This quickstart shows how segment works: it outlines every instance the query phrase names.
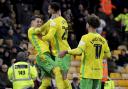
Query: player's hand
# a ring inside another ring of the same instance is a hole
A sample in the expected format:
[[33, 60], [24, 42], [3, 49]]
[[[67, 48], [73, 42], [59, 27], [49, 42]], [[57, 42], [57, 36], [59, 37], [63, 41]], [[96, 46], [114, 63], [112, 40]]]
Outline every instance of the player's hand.
[[69, 52], [67, 51], [61, 51], [58, 56], [61, 58], [67, 54]]

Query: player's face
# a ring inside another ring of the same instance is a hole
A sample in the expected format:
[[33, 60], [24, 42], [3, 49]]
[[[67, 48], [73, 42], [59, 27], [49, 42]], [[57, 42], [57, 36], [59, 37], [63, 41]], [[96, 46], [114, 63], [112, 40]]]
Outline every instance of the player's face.
[[50, 5], [48, 7], [48, 12], [50, 15], [54, 12], [53, 11]]
[[39, 18], [36, 18], [32, 23], [33, 27], [40, 27], [41, 26], [43, 21]]

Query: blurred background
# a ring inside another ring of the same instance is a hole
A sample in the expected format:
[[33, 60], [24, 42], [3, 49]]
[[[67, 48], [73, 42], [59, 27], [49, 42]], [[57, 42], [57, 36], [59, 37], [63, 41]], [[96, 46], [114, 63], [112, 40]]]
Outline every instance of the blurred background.
[[[62, 16], [68, 21], [69, 27], [69, 34], [68, 41], [71, 47], [72, 48], [76, 48], [82, 35], [86, 34], [87, 33], [86, 26], [86, 20], [89, 14], [93, 14], [97, 15], [100, 19], [101, 24], [99, 28], [97, 28], [97, 32], [107, 39], [112, 55], [111, 59], [108, 59], [108, 70], [110, 78], [114, 80], [116, 85], [116, 89], [128, 89], [128, 35], [128, 0], [74, 0], [0, 0], [0, 89], [11, 88], [12, 86], [9, 80], [8, 81], [7, 73], [8, 67], [9, 67], [14, 63], [16, 59], [15, 59], [18, 52], [23, 51], [28, 55], [28, 61], [32, 64], [34, 63], [35, 55], [36, 54], [32, 51], [33, 49], [32, 45], [28, 42], [27, 32], [30, 25], [30, 21], [32, 16], [34, 15], [38, 15], [42, 17], [44, 23], [49, 19], [48, 8], [49, 3], [53, 1], [59, 2], [61, 6]], [[72, 61], [71, 63], [71, 67], [68, 74], [68, 78], [70, 79], [72, 83], [73, 89], [78, 89], [79, 83], [80, 58], [80, 56], [75, 56]], [[40, 84], [40, 77], [35, 83], [35, 89], [37, 89]]]

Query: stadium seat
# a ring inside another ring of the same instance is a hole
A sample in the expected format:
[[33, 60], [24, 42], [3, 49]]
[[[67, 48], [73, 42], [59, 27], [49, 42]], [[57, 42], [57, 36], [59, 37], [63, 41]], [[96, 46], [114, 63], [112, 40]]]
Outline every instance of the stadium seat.
[[81, 60], [81, 56], [75, 56], [75, 60]]
[[123, 79], [128, 79], [128, 73], [123, 73], [121, 74]]
[[80, 66], [80, 60], [74, 60], [71, 62], [71, 66], [76, 66], [74, 67]]
[[3, 39], [0, 39], [0, 45], [2, 45], [4, 41]]
[[117, 82], [117, 86], [122, 87], [128, 87], [128, 80], [117, 80], [116, 84]]
[[77, 73], [80, 73], [80, 67], [76, 67]]
[[126, 65], [125, 65], [124, 69], [125, 67], [125, 72], [128, 73], [128, 64]]
[[128, 87], [115, 87], [115, 89], [128, 89]]
[[71, 80], [73, 79], [73, 74], [69, 73], [68, 72], [67, 77], [70, 81]]
[[122, 78], [120, 73], [110, 73], [110, 78], [113, 79], [121, 79]]
[[124, 49], [127, 50], [127, 49], [126, 45], [120, 45], [120, 47], [119, 45], [117, 49], [120, 50]]
[[121, 73], [126, 73], [126, 69], [124, 67], [118, 66], [118, 67], [117, 71]]
[[121, 50], [114, 50], [113, 53], [114, 55], [118, 55], [121, 54]]
[[72, 67], [72, 65], [69, 69], [69, 73], [77, 73], [76, 67]]
[[128, 89], [128, 87], [123, 87], [126, 89]]

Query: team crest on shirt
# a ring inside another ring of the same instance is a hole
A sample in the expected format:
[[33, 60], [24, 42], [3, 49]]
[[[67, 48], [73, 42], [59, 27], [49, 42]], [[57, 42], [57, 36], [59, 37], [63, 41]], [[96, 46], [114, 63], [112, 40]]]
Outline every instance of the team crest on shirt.
[[85, 45], [85, 42], [84, 41], [80, 41], [79, 46]]
[[56, 26], [56, 23], [53, 21], [51, 21], [50, 26]]

